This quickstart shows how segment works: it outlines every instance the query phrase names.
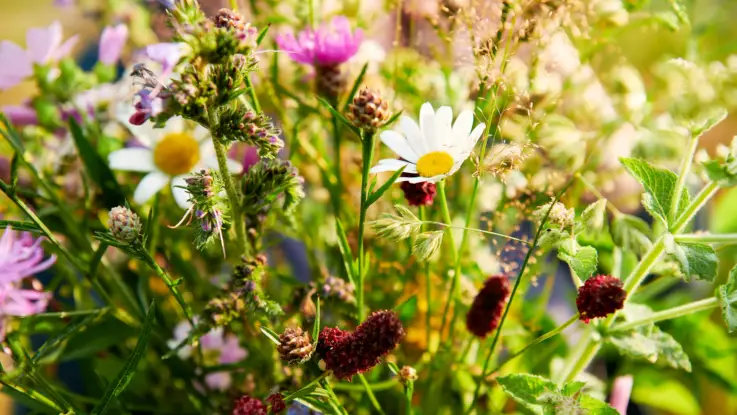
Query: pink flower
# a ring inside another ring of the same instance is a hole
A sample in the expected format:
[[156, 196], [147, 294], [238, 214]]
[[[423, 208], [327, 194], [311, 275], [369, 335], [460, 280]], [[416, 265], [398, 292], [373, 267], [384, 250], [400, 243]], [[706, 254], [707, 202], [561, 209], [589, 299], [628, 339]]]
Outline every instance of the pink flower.
[[5, 105], [1, 110], [14, 126], [19, 127], [38, 124], [38, 118], [35, 109], [27, 105]]
[[630, 400], [630, 396], [633, 386], [633, 375], [625, 375], [623, 376], [619, 376], [614, 380], [609, 404], [621, 414], [626, 414], [628, 405]]
[[48, 269], [57, 260], [53, 255], [44, 261], [44, 250], [39, 246], [44, 238], [39, 238], [34, 241], [29, 233], [18, 233], [9, 228], [7, 228], [0, 239], [0, 341], [4, 340], [5, 330], [5, 322], [8, 316], [27, 316], [43, 312], [46, 308], [48, 302], [51, 297], [51, 293], [41, 291], [41, 284], [36, 280], [32, 281], [33, 289], [22, 289], [22, 281], [41, 271]]
[[61, 24], [57, 21], [46, 28], [32, 28], [27, 31], [26, 37], [27, 51], [11, 41], [0, 41], [0, 62], [4, 63], [0, 67], [0, 90], [9, 89], [33, 74], [33, 64], [45, 64], [55, 62], [69, 54], [79, 38], [76, 35], [62, 43], [63, 38]]
[[116, 64], [128, 37], [128, 27], [122, 23], [116, 26], [109, 26], [104, 29], [101, 35], [99, 47], [99, 61], [106, 65], [112, 65]]
[[349, 21], [345, 16], [335, 16], [329, 24], [323, 24], [316, 30], [308, 28], [300, 32], [295, 39], [293, 32], [276, 37], [279, 48], [290, 53], [289, 55], [295, 62], [319, 66], [334, 66], [344, 63], [357, 53], [363, 39], [363, 33], [359, 28], [352, 32]]
[[179, 43], [160, 43], [149, 45], [144, 49], [144, 53], [148, 59], [150, 59], [158, 63], [162, 66], [162, 72], [161, 77], [164, 78], [168, 76], [179, 61], [183, 53], [184, 44]]
[[[218, 365], [236, 363], [241, 361], [248, 356], [248, 351], [242, 348], [236, 335], [230, 334], [225, 334], [223, 328], [215, 328], [210, 331], [199, 339], [205, 358], [214, 360], [206, 362], [207, 365]], [[230, 373], [225, 371], [209, 373], [205, 377], [205, 381], [209, 388], [224, 391], [231, 387], [232, 379]], [[187, 338], [191, 329], [190, 324], [186, 321], [178, 324], [174, 331], [174, 337], [169, 343], [170, 347], [176, 346]], [[179, 356], [184, 359], [189, 357], [192, 351], [190, 346], [186, 346], [179, 351]]]

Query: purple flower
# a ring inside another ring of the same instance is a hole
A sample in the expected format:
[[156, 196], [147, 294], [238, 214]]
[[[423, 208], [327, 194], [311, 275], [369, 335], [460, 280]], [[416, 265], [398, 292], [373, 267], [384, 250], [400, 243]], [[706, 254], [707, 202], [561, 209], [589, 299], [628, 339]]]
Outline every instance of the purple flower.
[[363, 38], [363, 33], [359, 28], [352, 32], [349, 21], [345, 16], [335, 16], [330, 23], [321, 25], [319, 29], [315, 30], [308, 28], [300, 32], [295, 39], [293, 32], [275, 37], [279, 48], [290, 53], [289, 55], [295, 62], [319, 66], [334, 66], [345, 62], [357, 53]]
[[116, 26], [109, 26], [104, 29], [101, 35], [99, 47], [99, 61], [106, 65], [112, 65], [116, 64], [128, 37], [128, 27], [122, 23]]
[[184, 44], [180, 43], [159, 43], [157, 44], [148, 45], [144, 50], [146, 57], [158, 63], [162, 66], [162, 72], [161, 77], [164, 78], [170, 74], [176, 64], [177, 64], [183, 53]]
[[76, 0], [55, 0], [54, 2], [54, 6], [59, 7], [67, 7], [72, 6], [76, 4]]
[[32, 28], [28, 30], [26, 35], [27, 51], [11, 41], [0, 41], [0, 61], [4, 64], [0, 66], [0, 90], [9, 89], [33, 74], [33, 64], [45, 64], [54, 62], [68, 55], [78, 39], [76, 35], [64, 42], [61, 24], [57, 20], [46, 28]]
[[[210, 331], [199, 339], [204, 355], [206, 359], [214, 359], [205, 363], [209, 365], [229, 364], [241, 361], [248, 356], [248, 351], [244, 349], [240, 346], [238, 338], [232, 334], [225, 334], [222, 328], [215, 328]], [[232, 379], [229, 372], [214, 372], [205, 376], [205, 381], [209, 388], [224, 391], [231, 387]], [[188, 337], [191, 327], [187, 320], [178, 324], [174, 331], [174, 338], [169, 343], [170, 347], [174, 347], [183, 341]], [[189, 357], [192, 351], [190, 346], [186, 346], [179, 351], [179, 356], [184, 359]]]
[[5, 105], [1, 110], [14, 126], [19, 127], [38, 124], [38, 118], [35, 109], [27, 105]]
[[23, 280], [32, 276], [39, 272], [48, 269], [55, 262], [56, 258], [52, 256], [44, 260], [44, 252], [40, 245], [44, 238], [33, 239], [29, 233], [18, 233], [9, 228], [7, 228], [0, 239], [0, 341], [4, 340], [5, 330], [5, 321], [8, 316], [27, 316], [43, 312], [46, 308], [48, 302], [51, 297], [50, 293], [41, 291], [41, 287], [39, 281], [33, 280], [32, 289], [21, 288]]

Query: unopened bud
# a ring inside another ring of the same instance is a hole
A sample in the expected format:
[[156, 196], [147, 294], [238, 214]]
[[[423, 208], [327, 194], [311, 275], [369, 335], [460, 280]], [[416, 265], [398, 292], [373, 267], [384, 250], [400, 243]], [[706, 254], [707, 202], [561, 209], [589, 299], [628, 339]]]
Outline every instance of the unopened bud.
[[113, 236], [121, 242], [130, 243], [136, 240], [139, 236], [141, 232], [142, 226], [139, 218], [136, 214], [126, 207], [119, 206], [110, 210], [109, 214], [108, 227]]

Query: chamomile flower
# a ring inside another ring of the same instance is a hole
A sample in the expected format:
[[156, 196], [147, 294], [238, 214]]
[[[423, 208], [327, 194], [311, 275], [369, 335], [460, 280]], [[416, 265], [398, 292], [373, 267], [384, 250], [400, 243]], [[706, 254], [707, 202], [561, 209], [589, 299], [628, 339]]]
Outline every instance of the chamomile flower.
[[485, 124], [481, 123], [472, 130], [473, 116], [472, 111], [462, 111], [453, 124], [452, 110], [449, 106], [440, 107], [436, 112], [430, 103], [424, 103], [420, 109], [419, 125], [409, 117], [401, 116], [400, 125], [403, 134], [395, 131], [385, 131], [380, 134], [381, 141], [396, 153], [401, 159], [384, 159], [371, 169], [371, 173], [395, 171], [405, 167], [404, 172], [418, 175], [415, 177], [401, 177], [396, 181], [413, 183], [426, 182], [437, 182], [455, 173], [469, 156], [485, 128]]
[[[172, 193], [178, 205], [183, 208], [189, 208], [188, 193], [182, 188], [186, 186], [185, 178], [192, 172], [205, 168], [219, 168], [213, 148], [209, 131], [200, 125], [189, 127], [182, 117], [171, 117], [163, 128], [154, 128], [150, 122], [138, 127], [125, 123], [143, 147], [130, 147], [112, 152], [109, 156], [110, 169], [147, 173], [140, 182], [135, 190], [133, 199], [136, 204], [144, 204], [166, 186], [171, 185]], [[241, 163], [228, 159], [228, 167], [231, 172], [238, 173], [242, 168]]]

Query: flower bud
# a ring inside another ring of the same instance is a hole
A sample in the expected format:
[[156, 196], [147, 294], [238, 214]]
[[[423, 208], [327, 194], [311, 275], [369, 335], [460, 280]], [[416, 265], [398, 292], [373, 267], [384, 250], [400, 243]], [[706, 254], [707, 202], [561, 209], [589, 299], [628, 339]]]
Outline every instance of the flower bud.
[[118, 206], [109, 211], [108, 227], [114, 238], [121, 242], [130, 243], [136, 240], [140, 235], [142, 227], [139, 217], [136, 214], [126, 207]]
[[311, 357], [314, 349], [308, 333], [299, 328], [287, 328], [279, 338], [281, 344], [277, 347], [281, 360], [291, 365], [294, 364], [298, 364], [307, 360]]
[[623, 288], [623, 284], [621, 280], [615, 277], [606, 275], [599, 275], [589, 279], [579, 288], [576, 303], [580, 316], [580, 320], [587, 323], [593, 318], [598, 318], [605, 317], [623, 308], [627, 293]]
[[244, 395], [235, 402], [233, 410], [232, 415], [267, 415], [267, 408], [261, 400]]
[[416, 381], [418, 378], [417, 371], [413, 367], [409, 366], [403, 366], [400, 370], [398, 374], [399, 381], [404, 385], [408, 384], [407, 383]]
[[483, 286], [474, 299], [466, 318], [466, 324], [469, 331], [478, 337], [483, 338], [498, 327], [503, 312], [510, 294], [510, 289], [508, 280], [505, 275], [501, 274], [492, 276], [486, 280]]
[[[403, 182], [399, 185], [404, 193], [405, 199], [410, 206], [428, 206], [432, 205], [437, 192], [436, 184], [431, 182], [426, 181], [417, 183]], [[402, 177], [416, 177], [416, 174], [406, 173], [402, 173]]]
[[391, 113], [388, 109], [388, 105], [386, 101], [382, 99], [381, 95], [377, 92], [372, 91], [365, 87], [354, 97], [348, 108], [347, 118], [357, 127], [365, 130], [374, 131], [380, 127], [390, 117]]

